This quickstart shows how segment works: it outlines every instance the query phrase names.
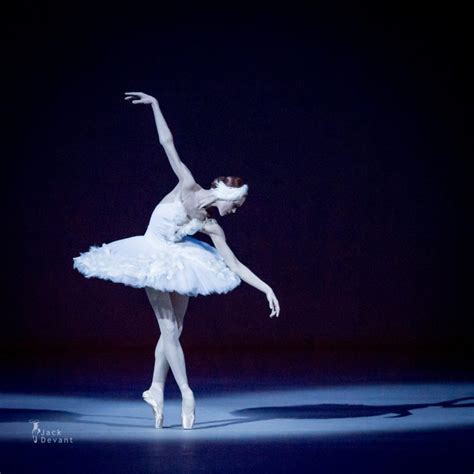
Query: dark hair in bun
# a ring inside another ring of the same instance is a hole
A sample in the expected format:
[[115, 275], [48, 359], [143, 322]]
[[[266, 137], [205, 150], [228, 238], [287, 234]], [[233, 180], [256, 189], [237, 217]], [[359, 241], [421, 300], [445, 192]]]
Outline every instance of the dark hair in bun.
[[237, 176], [219, 176], [214, 179], [211, 184], [211, 188], [213, 188], [217, 187], [217, 183], [222, 180], [227, 186], [234, 187], [241, 187], [245, 184], [244, 183], [242, 178]]

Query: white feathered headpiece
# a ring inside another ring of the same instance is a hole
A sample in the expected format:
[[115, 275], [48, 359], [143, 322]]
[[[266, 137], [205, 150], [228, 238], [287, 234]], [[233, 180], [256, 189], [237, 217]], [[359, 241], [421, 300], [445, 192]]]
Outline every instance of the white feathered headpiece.
[[217, 181], [215, 188], [211, 188], [212, 193], [219, 199], [224, 200], [231, 201], [240, 199], [244, 196], [248, 194], [248, 185], [244, 184], [243, 186], [237, 187], [230, 186], [226, 185], [223, 181]]

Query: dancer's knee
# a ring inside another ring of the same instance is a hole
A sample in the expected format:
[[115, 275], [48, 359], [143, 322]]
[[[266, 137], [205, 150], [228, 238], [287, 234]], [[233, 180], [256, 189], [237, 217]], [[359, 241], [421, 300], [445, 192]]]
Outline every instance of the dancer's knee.
[[164, 344], [168, 344], [171, 343], [176, 344], [179, 342], [179, 338], [181, 331], [175, 321], [169, 320], [163, 320], [159, 322], [161, 334]]
[[[155, 352], [154, 350], [155, 358], [162, 358], [165, 352], [165, 339], [168, 339], [172, 341], [176, 338], [174, 329], [170, 329], [169, 333], [171, 333], [171, 334], [168, 338], [166, 334], [164, 335], [160, 335], [159, 339], [155, 347]], [[178, 325], [178, 337], [179, 339], [182, 333], [183, 327], [182, 325]]]

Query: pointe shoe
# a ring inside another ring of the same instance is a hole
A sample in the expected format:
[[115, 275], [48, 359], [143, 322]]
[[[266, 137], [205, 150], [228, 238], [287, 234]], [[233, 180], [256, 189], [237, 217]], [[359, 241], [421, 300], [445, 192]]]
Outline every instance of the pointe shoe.
[[[184, 429], [192, 429], [195, 419], [195, 407], [193, 407], [193, 410], [191, 414], [185, 414], [183, 408], [183, 406], [181, 410], [181, 415], [182, 425]], [[184, 404], [184, 399], [183, 402]]]
[[159, 404], [153, 396], [152, 392], [149, 390], [145, 390], [142, 395], [144, 401], [152, 407], [155, 420], [155, 428], [163, 428], [163, 421], [164, 417], [163, 410], [163, 401]]
[[182, 423], [183, 429], [192, 429], [194, 423], [195, 417], [195, 410], [193, 410], [193, 413], [188, 415], [185, 415], [183, 411], [181, 413]]

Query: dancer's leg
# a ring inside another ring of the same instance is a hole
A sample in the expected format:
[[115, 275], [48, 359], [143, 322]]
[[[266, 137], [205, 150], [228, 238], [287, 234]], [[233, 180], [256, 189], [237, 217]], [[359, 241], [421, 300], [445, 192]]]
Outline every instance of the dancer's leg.
[[189, 301], [189, 296], [180, 294], [173, 291], [170, 295], [171, 301], [173, 306], [180, 330], [182, 330], [185, 315], [188, 307]]
[[[179, 325], [171, 298], [170, 293], [147, 287], [146, 292], [157, 318], [161, 333], [160, 340], [162, 339], [162, 349], [178, 385], [183, 393], [190, 391], [187, 378], [184, 354], [179, 339], [182, 329], [182, 317]], [[164, 383], [166, 376], [165, 366], [160, 361], [157, 371], [157, 384]], [[179, 308], [185, 311], [187, 305], [185, 299], [178, 302]], [[160, 347], [158, 342], [157, 346], [159, 351]], [[179, 296], [176, 300], [180, 300]]]
[[[171, 298], [170, 293], [157, 290], [147, 287], [146, 290], [148, 297], [156, 315], [160, 329], [164, 353], [181, 392], [182, 398], [182, 419], [184, 428], [192, 428], [194, 421], [195, 400], [193, 392], [189, 386], [186, 371], [184, 354], [179, 339], [182, 329], [182, 321], [178, 326], [178, 321]], [[163, 388], [159, 385], [164, 382], [152, 383], [153, 391], [162, 403], [163, 400]], [[178, 303], [179, 308], [185, 312], [187, 305], [187, 301], [178, 297], [174, 297]]]
[[[163, 338], [160, 334], [155, 350], [155, 360], [152, 381], [152, 385], [162, 390], [164, 389], [164, 387], [168, 373], [170, 367], [165, 355]], [[170, 297], [176, 317], [178, 325], [178, 338], [182, 334], [184, 318], [189, 302], [189, 296], [180, 294], [175, 292], [170, 293]]]

